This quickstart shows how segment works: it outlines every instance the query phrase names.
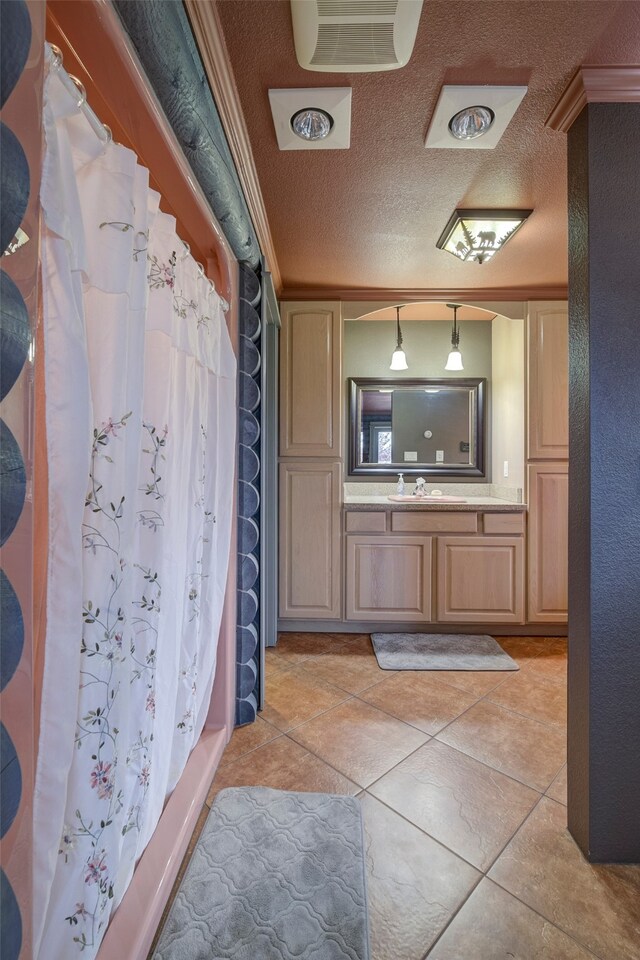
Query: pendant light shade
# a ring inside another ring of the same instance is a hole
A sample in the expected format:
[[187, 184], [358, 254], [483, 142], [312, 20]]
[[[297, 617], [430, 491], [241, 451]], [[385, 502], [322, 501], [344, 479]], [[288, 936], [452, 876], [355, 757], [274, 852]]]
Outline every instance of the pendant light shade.
[[447, 306], [454, 311], [453, 327], [451, 340], [452, 348], [449, 354], [445, 368], [448, 371], [464, 371], [461, 353], [459, 347], [460, 334], [457, 325], [457, 313], [458, 305], [452, 304], [447, 304]]
[[400, 307], [396, 306], [397, 322], [397, 339], [396, 348], [393, 353], [390, 365], [390, 369], [395, 371], [408, 369], [408, 366], [405, 353], [402, 347], [403, 340], [401, 332], [399, 316], [400, 311]]
[[464, 370], [461, 353], [458, 348], [453, 348], [449, 354], [445, 368], [448, 371], [462, 371]]

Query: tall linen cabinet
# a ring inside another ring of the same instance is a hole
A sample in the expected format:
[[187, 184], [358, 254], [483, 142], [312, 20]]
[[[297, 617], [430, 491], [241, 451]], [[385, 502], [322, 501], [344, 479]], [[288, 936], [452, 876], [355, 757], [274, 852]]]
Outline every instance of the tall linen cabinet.
[[568, 310], [567, 302], [539, 302], [529, 302], [528, 321], [528, 412], [527, 477], [529, 509], [528, 514], [528, 605], [527, 620], [532, 623], [563, 623], [567, 621], [568, 535]]
[[342, 472], [342, 323], [340, 302], [283, 302], [281, 307], [279, 482], [280, 515], [279, 526], [279, 615], [281, 619], [340, 619], [342, 615], [342, 561], [341, 538]]

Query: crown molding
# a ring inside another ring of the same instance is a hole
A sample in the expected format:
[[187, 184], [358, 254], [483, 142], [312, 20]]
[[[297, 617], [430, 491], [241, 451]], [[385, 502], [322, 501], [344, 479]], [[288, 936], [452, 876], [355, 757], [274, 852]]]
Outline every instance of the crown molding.
[[640, 102], [640, 66], [584, 66], [579, 69], [566, 88], [547, 119], [544, 125], [566, 134], [582, 110], [589, 103], [610, 103]]
[[407, 302], [436, 301], [440, 302], [453, 301], [469, 302], [502, 301], [559, 300], [568, 299], [568, 285], [557, 284], [533, 287], [453, 288], [427, 289], [408, 288], [404, 289], [392, 288], [285, 287], [280, 294], [280, 301], [321, 301], [325, 300], [356, 301], [372, 301]]
[[251, 148], [249, 137], [218, 14], [215, 3], [198, 0], [185, 0], [185, 6], [197, 43], [204, 67], [227, 138], [254, 228], [277, 293], [282, 289], [282, 279]]

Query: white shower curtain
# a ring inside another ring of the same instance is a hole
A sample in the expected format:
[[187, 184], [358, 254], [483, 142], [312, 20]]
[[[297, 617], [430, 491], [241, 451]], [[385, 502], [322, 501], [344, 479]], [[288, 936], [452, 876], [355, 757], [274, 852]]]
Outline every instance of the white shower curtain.
[[112, 911], [124, 894], [136, 864], [204, 726], [212, 687], [229, 557], [235, 449], [235, 363], [220, 299], [176, 235], [174, 219], [159, 211], [159, 202], [133, 152], [113, 143], [104, 148], [53, 71], [47, 80], [45, 114], [46, 151], [42, 187], [42, 254], [50, 529], [47, 624], [39, 753], [34, 808], [34, 878], [35, 956], [42, 960], [67, 960], [74, 955], [95, 956]]

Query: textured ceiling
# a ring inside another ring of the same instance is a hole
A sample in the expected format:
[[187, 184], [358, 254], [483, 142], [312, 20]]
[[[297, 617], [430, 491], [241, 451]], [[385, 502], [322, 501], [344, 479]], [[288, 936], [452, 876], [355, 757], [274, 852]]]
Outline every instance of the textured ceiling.
[[[413, 57], [405, 69], [369, 74], [323, 74], [304, 70], [296, 63], [288, 0], [218, 0], [217, 6], [247, 126], [285, 290], [405, 289], [434, 290], [540, 288], [567, 283], [566, 168], [566, 137], [543, 126], [545, 120], [580, 64], [640, 64], [640, 2], [587, 0], [425, 0]], [[425, 150], [424, 137], [443, 83], [528, 84], [528, 93], [495, 150]], [[268, 99], [269, 88], [325, 86], [353, 87], [351, 146], [349, 150], [280, 152], [277, 146]], [[455, 207], [518, 207], [534, 209], [527, 223], [496, 258], [487, 264], [462, 263], [434, 245]]]

